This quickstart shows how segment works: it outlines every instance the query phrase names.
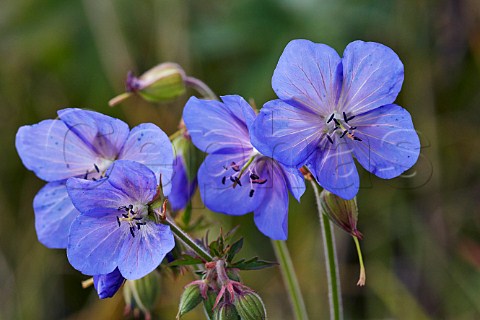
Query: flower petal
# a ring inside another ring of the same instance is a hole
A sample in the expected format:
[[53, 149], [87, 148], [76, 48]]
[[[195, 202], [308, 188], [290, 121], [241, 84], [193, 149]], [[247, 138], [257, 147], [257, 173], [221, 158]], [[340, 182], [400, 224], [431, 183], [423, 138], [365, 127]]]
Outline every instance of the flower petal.
[[172, 189], [168, 197], [169, 202], [173, 211], [177, 211], [182, 209], [186, 207], [192, 196], [195, 191], [197, 185], [197, 181], [196, 177], [193, 181], [189, 181], [186, 170], [184, 162], [184, 158], [181, 156], [177, 156], [174, 162], [174, 174], [172, 180]]
[[414, 128], [410, 114], [400, 106], [392, 104], [378, 108], [358, 116], [351, 121], [352, 125], [357, 127], [354, 134], [363, 141], [350, 141], [349, 143], [358, 161], [365, 169], [381, 178], [388, 179], [398, 176], [415, 164], [418, 158], [420, 150], [420, 144], [418, 136]]
[[135, 280], [143, 277], [155, 269], [162, 261], [167, 253], [171, 251], [175, 245], [174, 238], [169, 226], [158, 224], [152, 222], [135, 231], [137, 235], [128, 239], [123, 245], [120, 251], [119, 258], [119, 270], [126, 279]]
[[66, 179], [73, 176], [83, 176], [89, 170], [94, 170], [93, 163], [99, 163], [98, 155], [75, 134], [60, 120], [46, 120], [30, 126], [22, 126], [18, 131], [16, 137], [16, 148], [24, 165], [30, 170], [34, 171], [37, 176], [42, 179], [48, 181], [56, 181]]
[[404, 70], [403, 65], [396, 53], [388, 47], [381, 44], [372, 42], [354, 41], [347, 46], [344, 52], [344, 56], [342, 61], [343, 69], [343, 89], [338, 103], [339, 111], [344, 111], [352, 115], [356, 115], [393, 102], [397, 96], [402, 86], [404, 75]]
[[120, 288], [126, 279], [121, 275], [121, 274], [117, 267], [115, 270], [108, 274], [96, 275], [93, 276], [94, 286], [100, 299], [103, 299], [113, 297]]
[[242, 215], [252, 211], [257, 208], [263, 198], [264, 188], [258, 188], [252, 197], [249, 196], [251, 188], [248, 171], [240, 179], [242, 185], [237, 184], [234, 189], [229, 177], [236, 172], [232, 169], [225, 170], [224, 166], [228, 167], [234, 161], [241, 169], [248, 159], [249, 155], [240, 153], [241, 154], [212, 154], [208, 155], [198, 171], [198, 181], [200, 192], [203, 202], [208, 209], [214, 211], [231, 215]]
[[164, 195], [169, 195], [171, 188], [171, 182], [173, 171], [173, 150], [172, 145], [167, 135], [156, 125], [149, 123], [145, 123], [137, 126], [132, 129], [117, 159], [127, 160], [131, 160], [145, 165], [155, 173], [158, 181], [161, 175]]
[[314, 151], [320, 140], [323, 133], [324, 122], [321, 118], [303, 110], [295, 107], [280, 100], [274, 100], [266, 103], [255, 120], [251, 133], [252, 143], [263, 155], [271, 157], [285, 165], [300, 167], [305, 163]]
[[97, 112], [73, 108], [59, 110], [58, 114], [60, 118], [67, 126], [67, 127], [79, 137], [92, 149], [99, 155], [105, 158], [112, 160], [116, 158], [126, 140], [129, 133], [129, 129], [127, 124], [121, 120], [110, 117]]
[[130, 236], [128, 224], [123, 222], [120, 228], [117, 221], [118, 210], [112, 209], [105, 209], [99, 208], [79, 215], [72, 224], [69, 237], [67, 251], [67, 256], [69, 261], [74, 268], [85, 274], [90, 275], [107, 274], [113, 271], [118, 265], [118, 256], [123, 243]]
[[353, 152], [343, 140], [341, 143], [334, 145], [328, 145], [321, 150], [319, 149], [312, 160], [308, 165], [309, 168], [314, 175], [319, 184], [325, 189], [347, 200], [354, 198], [358, 191], [359, 187], [359, 176], [351, 153]]
[[289, 167], [279, 164], [283, 171], [283, 174], [285, 178], [288, 188], [297, 201], [300, 201], [300, 197], [302, 196], [306, 189], [305, 183], [303, 175], [298, 168], [294, 167]]
[[271, 181], [269, 185], [261, 185], [260, 187], [265, 188], [265, 194], [264, 198], [254, 212], [254, 221], [260, 231], [267, 236], [275, 240], [286, 240], [288, 235], [288, 192], [282, 168], [272, 160], [268, 160], [265, 164], [264, 170]]
[[35, 215], [35, 225], [38, 238], [40, 242], [49, 248], [66, 248], [68, 243], [68, 236], [71, 224], [79, 214], [70, 200], [65, 184], [65, 180], [61, 181], [51, 182], [44, 186], [37, 194], [34, 199], [33, 204]]
[[307, 40], [293, 40], [286, 47], [279, 60], [272, 79], [272, 87], [280, 99], [291, 102], [296, 106], [314, 114], [328, 114], [332, 112], [338, 97], [342, 83], [342, 75], [341, 60], [337, 52], [329, 46], [322, 44], [317, 44]]
[[[233, 152], [251, 147], [248, 130], [244, 116], [244, 109], [251, 108], [247, 103], [239, 103], [240, 97], [235, 98], [231, 96], [223, 97], [226, 102], [222, 103], [218, 101], [198, 99], [194, 97], [190, 98], [184, 109], [183, 118], [192, 140], [196, 147], [205, 152], [210, 153], [224, 151], [229, 152]], [[230, 102], [235, 99], [235, 103]]]

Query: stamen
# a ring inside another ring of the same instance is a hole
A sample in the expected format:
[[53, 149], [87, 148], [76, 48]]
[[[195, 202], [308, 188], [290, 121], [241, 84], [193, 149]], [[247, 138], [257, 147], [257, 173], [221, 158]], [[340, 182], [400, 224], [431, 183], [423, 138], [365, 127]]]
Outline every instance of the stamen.
[[359, 138], [354, 136], [353, 139], [357, 141], [361, 141], [363, 140]]
[[329, 135], [325, 135], [327, 136], [327, 138], [332, 145], [334, 143], [332, 139]]
[[240, 179], [237, 177], [235, 177], [235, 182], [240, 186], [242, 186]]
[[355, 126], [352, 127], [350, 127], [350, 130], [354, 130], [358, 128]]
[[92, 178], [93, 181], [97, 181], [97, 179], [96, 178]]
[[250, 176], [250, 179], [254, 180], [258, 180], [259, 178], [259, 176], [254, 173], [253, 172]]
[[343, 112], [343, 117], [345, 122], [348, 123], [348, 119], [345, 112]]
[[257, 180], [252, 180], [252, 183], [257, 184], [262, 184], [266, 183], [267, 179], [255, 179]]
[[340, 126], [340, 124], [336, 118], [333, 119], [333, 120], [337, 126]]
[[131, 226], [129, 229], [130, 229], [130, 234], [131, 232], [132, 237], [135, 237], [134, 231], [134, 227]]
[[89, 171], [87, 170], [85, 174], [84, 179], [88, 179], [88, 177]]
[[118, 216], [116, 217], [119, 228], [121, 225], [121, 223], [119, 217]]
[[346, 130], [341, 134], [340, 138], [343, 138], [348, 132], [348, 130]]
[[350, 117], [349, 117], [346, 122], [350, 121], [356, 117], [355, 115]]
[[128, 218], [128, 215], [126, 214], [122, 214], [122, 215], [124, 218]]
[[100, 171], [97, 165], [95, 164], [94, 163], [94, 167], [98, 174], [99, 172], [100, 174]]
[[131, 204], [127, 207], [131, 210], [133, 209], [133, 205]]
[[240, 167], [234, 162], [231, 163], [231, 168], [236, 172], [240, 171]]
[[233, 176], [230, 176], [230, 181], [234, 182], [234, 184], [236, 180], [235, 179]]
[[222, 179], [222, 184], [224, 184], [225, 186], [226, 181], [226, 177], [225, 175]]
[[253, 197], [254, 193], [255, 190], [253, 189], [251, 189], [249, 195], [249, 197]]
[[329, 119], [328, 119], [326, 123], [328, 124], [329, 123], [332, 121], [335, 115], [336, 114], [332, 114]]

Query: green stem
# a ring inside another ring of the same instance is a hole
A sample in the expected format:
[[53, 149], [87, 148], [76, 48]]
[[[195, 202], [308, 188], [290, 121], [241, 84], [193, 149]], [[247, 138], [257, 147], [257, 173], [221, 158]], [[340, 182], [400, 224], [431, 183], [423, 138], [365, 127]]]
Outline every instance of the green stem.
[[196, 243], [194, 239], [193, 239], [179, 227], [176, 224], [171, 218], [167, 216], [163, 222], [171, 227], [170, 228], [176, 237], [182, 241], [186, 246], [194, 251], [199, 257], [208, 262], [212, 261], [213, 257], [203, 248]]
[[284, 284], [286, 285], [286, 287], [296, 320], [308, 320], [308, 317], [304, 301], [295, 272], [288, 248], [285, 241], [276, 241], [272, 240], [272, 243], [277, 259], [279, 262]]
[[316, 200], [318, 209], [320, 223], [323, 231], [322, 235], [323, 239], [327, 277], [328, 281], [329, 299], [330, 315], [331, 319], [343, 319], [343, 310], [341, 296], [341, 292], [337, 259], [335, 242], [333, 235], [333, 230], [328, 216], [324, 214], [322, 209], [319, 189], [315, 182], [312, 179], [312, 186], [314, 190]]
[[364, 286], [366, 282], [366, 274], [364, 265], [363, 258], [359, 242], [357, 237], [356, 236], [352, 236], [355, 243], [359, 260], [360, 266], [360, 274], [359, 279], [357, 283], [358, 286]]
[[187, 76], [184, 81], [187, 86], [195, 90], [200, 94], [206, 99], [214, 100], [218, 100], [218, 98], [214, 92], [202, 81], [193, 77]]

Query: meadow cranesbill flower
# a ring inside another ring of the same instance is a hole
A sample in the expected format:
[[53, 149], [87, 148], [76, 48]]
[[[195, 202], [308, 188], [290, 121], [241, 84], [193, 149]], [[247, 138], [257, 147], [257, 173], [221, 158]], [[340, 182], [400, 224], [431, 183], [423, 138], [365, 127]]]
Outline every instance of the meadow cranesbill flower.
[[201, 150], [209, 154], [200, 167], [198, 174], [198, 181], [202, 199], [207, 208], [217, 212], [233, 215], [242, 215], [253, 211], [255, 223], [261, 232], [273, 239], [287, 239], [288, 189], [298, 201], [305, 190], [303, 178], [298, 169], [282, 165], [274, 160], [259, 153], [252, 145], [250, 141], [250, 130], [255, 118], [255, 113], [248, 103], [240, 96], [232, 95], [222, 97], [223, 102], [208, 100], [202, 100], [192, 97], [186, 104], [183, 115], [186, 126], [194, 144]]
[[153, 201], [158, 191], [158, 185], [156, 175], [147, 167], [137, 162], [125, 160], [120, 160], [115, 162], [107, 178], [95, 181], [78, 178], [70, 178], [67, 182], [68, 193], [74, 205], [80, 213], [71, 225], [68, 241], [67, 256], [73, 267], [85, 274], [90, 275], [108, 274], [118, 268], [123, 277], [130, 280], [139, 279], [154, 270], [161, 262], [167, 253], [171, 251], [175, 245], [173, 235], [169, 226], [159, 223], [149, 208], [149, 204]]
[[120, 272], [117, 267], [115, 270], [107, 274], [97, 275], [93, 276], [93, 281], [95, 289], [100, 299], [103, 299], [113, 297], [120, 288], [125, 281], [125, 279]]
[[420, 146], [418, 136], [414, 129], [410, 115], [405, 109], [393, 103], [401, 88], [404, 71], [401, 61], [391, 49], [379, 43], [356, 41], [349, 44], [345, 50], [342, 58], [331, 47], [304, 40], [293, 40], [288, 44], [279, 60], [272, 79], [272, 87], [280, 99], [267, 102], [262, 109], [254, 125], [253, 145], [261, 152], [272, 157], [286, 165], [298, 167], [307, 164], [322, 187], [346, 199], [351, 199], [357, 194], [359, 187], [359, 179], [352, 155], [365, 168], [379, 177], [386, 179], [396, 177], [412, 166], [418, 158]]
[[97, 180], [104, 176], [107, 170], [115, 160], [124, 159], [135, 161], [146, 164], [159, 178], [161, 174], [165, 194], [169, 193], [171, 187], [170, 180], [172, 173], [173, 153], [171, 144], [165, 133], [159, 128], [153, 124], [141, 124], [130, 131], [128, 125], [122, 121], [96, 112], [78, 109], [63, 109], [58, 112], [59, 119], [45, 120], [37, 124], [21, 127], [18, 131], [16, 137], [16, 148], [25, 166], [32, 171], [40, 178], [48, 182], [36, 195], [33, 204], [35, 215], [35, 224], [38, 238], [41, 243], [50, 248], [66, 248], [69, 229], [78, 212], [69, 199], [65, 185], [67, 178], [76, 177], [91, 180]]

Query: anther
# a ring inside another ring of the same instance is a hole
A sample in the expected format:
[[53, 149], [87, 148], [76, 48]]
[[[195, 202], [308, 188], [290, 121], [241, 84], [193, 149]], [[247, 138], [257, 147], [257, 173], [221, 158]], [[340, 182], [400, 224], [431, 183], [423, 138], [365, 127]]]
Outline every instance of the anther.
[[240, 186], [242, 186], [240, 179], [237, 177], [235, 177], [235, 182]]
[[358, 128], [355, 126], [352, 127], [350, 127], [350, 130], [354, 130]]
[[353, 139], [357, 141], [361, 141], [363, 140], [359, 138], [354, 136]]
[[350, 121], [356, 117], [354, 116], [352, 116], [348, 118], [346, 122]]
[[131, 226], [129, 229], [130, 229], [130, 234], [131, 232], [132, 237], [135, 237], [134, 231], [134, 227]]
[[122, 215], [124, 218], [128, 218], [128, 215], [126, 214], [122, 214]]
[[254, 173], [253, 172], [250, 176], [250, 179], [254, 180], [258, 180], [259, 178], [259, 176]]
[[348, 119], [345, 112], [343, 112], [343, 117], [345, 122], [348, 123]]
[[346, 130], [341, 134], [340, 138], [343, 138], [348, 132], [348, 130]]
[[340, 124], [336, 118], [333, 119], [333, 120], [337, 126], [340, 126]]
[[332, 114], [329, 118], [326, 123], [328, 124], [329, 123], [333, 120], [335, 114]]
[[327, 137], [327, 138], [332, 145], [334, 143], [332, 139], [328, 134]]
[[88, 177], [89, 171], [87, 170], [84, 176], [84, 179], [88, 179]]
[[224, 184], [224, 186], [226, 182], [226, 178], [225, 175], [222, 179], [222, 184]]
[[262, 184], [266, 183], [267, 179], [258, 179], [256, 180], [252, 180], [252, 183], [257, 184]]
[[230, 176], [230, 181], [234, 182], [237, 180], [232, 176]]
[[117, 215], [116, 219], [117, 217], [117, 221], [119, 228], [121, 225], [121, 223], [119, 218]]
[[131, 210], [133, 209], [133, 205], [131, 204], [127, 207]]
[[99, 172], [100, 174], [100, 171], [97, 165], [95, 164], [94, 163], [94, 167], [98, 174]]
[[249, 195], [249, 197], [253, 197], [254, 193], [255, 190], [253, 189], [251, 189]]
[[231, 168], [236, 172], [240, 171], [240, 167], [234, 162], [231, 163]]
[[93, 181], [97, 181], [97, 179], [96, 178], [92, 178]]

